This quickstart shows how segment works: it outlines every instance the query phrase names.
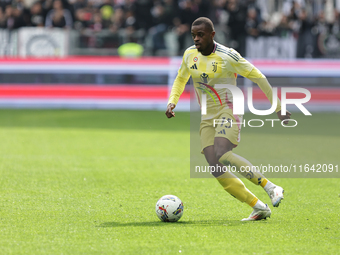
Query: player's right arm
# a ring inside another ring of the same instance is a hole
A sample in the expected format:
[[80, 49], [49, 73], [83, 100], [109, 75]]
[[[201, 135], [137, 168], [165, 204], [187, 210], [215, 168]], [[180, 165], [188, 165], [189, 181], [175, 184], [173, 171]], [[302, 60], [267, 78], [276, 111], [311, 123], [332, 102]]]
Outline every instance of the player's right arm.
[[182, 63], [178, 71], [178, 73], [174, 82], [168, 102], [167, 109], [165, 113], [168, 118], [175, 117], [175, 113], [173, 111], [177, 104], [181, 94], [182, 94], [190, 76], [190, 75], [189, 71], [185, 62], [186, 57], [186, 53], [184, 53]]

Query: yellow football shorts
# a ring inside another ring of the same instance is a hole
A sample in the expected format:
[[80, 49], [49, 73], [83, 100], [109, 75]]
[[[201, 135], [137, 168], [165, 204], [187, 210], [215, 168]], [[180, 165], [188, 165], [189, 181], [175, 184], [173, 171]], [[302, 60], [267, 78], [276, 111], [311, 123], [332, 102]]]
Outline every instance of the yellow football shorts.
[[242, 124], [243, 116], [233, 115], [232, 110], [230, 109], [226, 109], [216, 114], [213, 118], [206, 120], [202, 120], [200, 124], [200, 135], [202, 152], [203, 154], [203, 149], [209, 146], [214, 145], [214, 137], [223, 137], [228, 139], [232, 143], [237, 146], [240, 141], [240, 132]]

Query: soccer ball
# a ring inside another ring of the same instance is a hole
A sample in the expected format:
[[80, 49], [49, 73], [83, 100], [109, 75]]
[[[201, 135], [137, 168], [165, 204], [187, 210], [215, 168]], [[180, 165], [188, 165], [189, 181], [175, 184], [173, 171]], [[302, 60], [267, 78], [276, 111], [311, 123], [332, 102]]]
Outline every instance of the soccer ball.
[[168, 222], [175, 222], [177, 221], [182, 217], [184, 208], [183, 205], [182, 201], [177, 197], [173, 195], [166, 195], [162, 197], [157, 201], [155, 210], [158, 217], [161, 221]]

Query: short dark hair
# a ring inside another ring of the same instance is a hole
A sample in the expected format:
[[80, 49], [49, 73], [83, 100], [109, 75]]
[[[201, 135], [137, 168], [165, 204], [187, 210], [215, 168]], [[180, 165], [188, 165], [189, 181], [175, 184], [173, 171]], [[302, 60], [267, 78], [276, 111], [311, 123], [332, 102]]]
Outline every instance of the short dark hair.
[[212, 22], [209, 18], [203, 17], [199, 17], [201, 18], [197, 18], [192, 24], [192, 26], [204, 24], [211, 32], [214, 31], [214, 26]]

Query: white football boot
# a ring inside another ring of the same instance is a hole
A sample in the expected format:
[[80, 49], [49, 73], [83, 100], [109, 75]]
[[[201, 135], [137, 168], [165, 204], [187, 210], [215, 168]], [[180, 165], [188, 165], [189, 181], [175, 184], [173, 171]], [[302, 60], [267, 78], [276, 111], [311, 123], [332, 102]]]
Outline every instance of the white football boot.
[[266, 219], [266, 218], [271, 216], [271, 211], [267, 204], [265, 209], [254, 209], [253, 211], [248, 218], [245, 218], [240, 221], [254, 221], [259, 220]]
[[278, 207], [280, 203], [284, 198], [284, 192], [283, 188], [279, 186], [275, 186], [275, 187], [271, 189], [268, 193], [269, 197], [270, 196], [272, 204], [274, 207]]

